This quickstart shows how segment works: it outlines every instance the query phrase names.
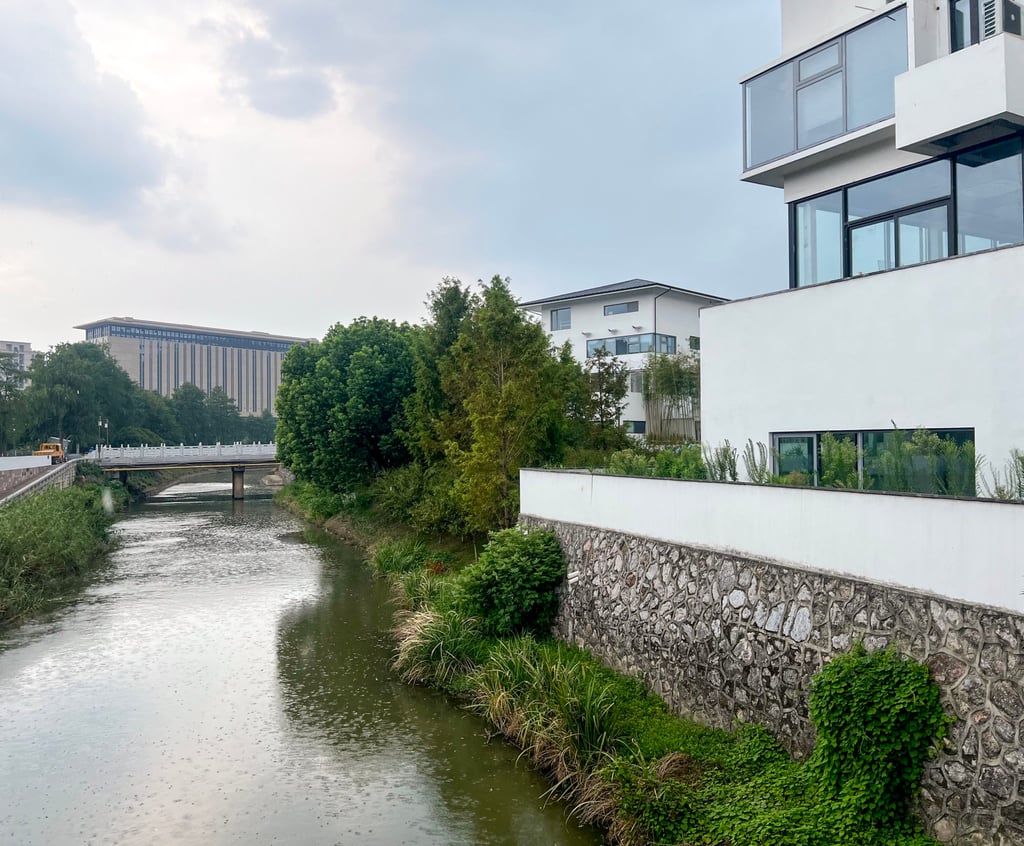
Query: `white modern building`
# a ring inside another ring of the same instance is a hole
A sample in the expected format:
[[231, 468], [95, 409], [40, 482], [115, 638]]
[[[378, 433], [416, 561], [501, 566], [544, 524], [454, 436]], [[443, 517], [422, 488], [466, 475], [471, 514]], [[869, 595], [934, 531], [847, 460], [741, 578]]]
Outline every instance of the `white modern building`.
[[1024, 184], [1022, 180], [1022, 139], [1024, 135], [1024, 42], [1018, 5], [1002, 0], [782, 0], [782, 56], [743, 80], [744, 144], [743, 180], [782, 188], [789, 215], [790, 279], [779, 279], [780, 292], [708, 308], [701, 313], [703, 439], [742, 445], [748, 438], [770, 444], [783, 456], [775, 470], [814, 473], [822, 432], [849, 434], [864, 455], [896, 424], [903, 429], [926, 428], [959, 441], [971, 440], [992, 465], [1001, 466], [1013, 448], [1024, 448], [1024, 393], [1018, 379], [1024, 332]]
[[649, 353], [680, 353], [700, 350], [700, 309], [704, 306], [726, 302], [722, 298], [640, 278], [521, 303], [520, 307], [537, 314], [557, 347], [569, 341], [575, 358], [583, 363], [599, 349], [605, 348], [630, 368], [629, 392], [622, 417], [628, 432], [639, 435], [646, 434], [647, 425], [642, 394], [641, 370]]

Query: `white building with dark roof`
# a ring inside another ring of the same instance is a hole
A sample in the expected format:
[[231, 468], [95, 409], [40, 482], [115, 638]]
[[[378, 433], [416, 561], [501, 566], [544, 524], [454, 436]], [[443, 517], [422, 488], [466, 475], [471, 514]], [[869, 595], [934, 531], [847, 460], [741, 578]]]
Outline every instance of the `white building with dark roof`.
[[629, 367], [631, 375], [623, 421], [631, 434], [645, 434], [647, 424], [641, 390], [641, 370], [649, 352], [672, 353], [700, 350], [699, 313], [701, 307], [728, 302], [722, 298], [644, 279], [633, 279], [626, 281], [523, 302], [520, 307], [538, 315], [556, 347], [569, 341], [575, 358], [582, 362], [591, 357], [597, 349], [604, 347]]
[[192, 383], [208, 394], [215, 387], [221, 388], [235, 401], [242, 415], [258, 415], [267, 410], [274, 414], [277, 389], [280, 384], [282, 358], [293, 345], [309, 343], [311, 339], [189, 325], [140, 320], [129, 317], [113, 317], [75, 326], [86, 332], [86, 340], [104, 345], [112, 357], [140, 387], [169, 397], [183, 384]]

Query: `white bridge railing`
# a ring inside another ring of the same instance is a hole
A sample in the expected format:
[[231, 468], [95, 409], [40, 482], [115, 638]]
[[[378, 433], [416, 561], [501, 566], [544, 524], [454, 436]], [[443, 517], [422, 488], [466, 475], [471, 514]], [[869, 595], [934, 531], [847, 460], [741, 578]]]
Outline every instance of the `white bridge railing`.
[[158, 464], [163, 462], [186, 463], [206, 463], [218, 460], [227, 462], [234, 461], [274, 460], [276, 456], [276, 443], [245, 444], [241, 443], [225, 444], [217, 444], [144, 446], [138, 447], [115, 447], [99, 445], [91, 458], [101, 465], [128, 464]]

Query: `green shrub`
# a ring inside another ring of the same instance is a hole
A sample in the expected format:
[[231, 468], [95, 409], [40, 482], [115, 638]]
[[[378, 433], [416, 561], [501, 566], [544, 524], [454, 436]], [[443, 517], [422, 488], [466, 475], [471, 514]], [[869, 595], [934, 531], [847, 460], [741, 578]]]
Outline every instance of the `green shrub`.
[[660, 477], [686, 479], [707, 479], [707, 472], [703, 459], [701, 447], [697, 444], [687, 444], [659, 451], [655, 456], [654, 467], [654, 475]]
[[424, 482], [424, 473], [421, 466], [414, 463], [381, 473], [369, 488], [375, 506], [388, 520], [399, 523], [410, 524], [413, 511], [423, 496]]
[[462, 605], [467, 615], [479, 619], [482, 630], [487, 635], [500, 637], [529, 632], [547, 635], [557, 612], [557, 588], [565, 577], [566, 565], [556, 537], [549, 531], [512, 528], [493, 533], [479, 560], [460, 573], [459, 588]]
[[455, 469], [446, 463], [429, 468], [424, 475], [421, 499], [411, 509], [410, 524], [417, 532], [434, 537], [449, 535], [464, 537], [469, 534], [464, 506], [458, 492]]
[[619, 758], [615, 759], [601, 770], [601, 776], [614, 785], [616, 791], [618, 824], [616, 828], [619, 840], [629, 843], [669, 846], [690, 841], [690, 835], [700, 832], [700, 821], [698, 799], [692, 786], [681, 779], [660, 777], [656, 764], [648, 762], [638, 763]]
[[281, 494], [282, 498], [293, 500], [298, 506], [301, 511], [315, 521], [323, 522], [345, 511], [347, 506], [352, 505], [353, 495], [333, 492], [309, 482], [296, 481], [282, 490]]
[[851, 826], [858, 824], [900, 830], [907, 828], [908, 813], [919, 791], [925, 762], [945, 733], [948, 722], [941, 705], [939, 690], [924, 665], [902, 656], [892, 648], [868, 653], [860, 642], [847, 654], [834, 658], [814, 677], [810, 699], [810, 711], [818, 736], [809, 767], [825, 795], [841, 802]]
[[606, 470], [610, 474], [632, 476], [651, 476], [655, 461], [649, 456], [640, 451], [632, 449], [626, 449], [611, 453]]

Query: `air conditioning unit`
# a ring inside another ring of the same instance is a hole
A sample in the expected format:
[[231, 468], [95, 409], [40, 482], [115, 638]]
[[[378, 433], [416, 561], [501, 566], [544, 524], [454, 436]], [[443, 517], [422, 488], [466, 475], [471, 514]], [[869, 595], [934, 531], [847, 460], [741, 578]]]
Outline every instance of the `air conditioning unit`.
[[989, 39], [1003, 32], [1020, 36], [1022, 36], [1021, 7], [1010, 0], [981, 0], [979, 28], [981, 40]]

